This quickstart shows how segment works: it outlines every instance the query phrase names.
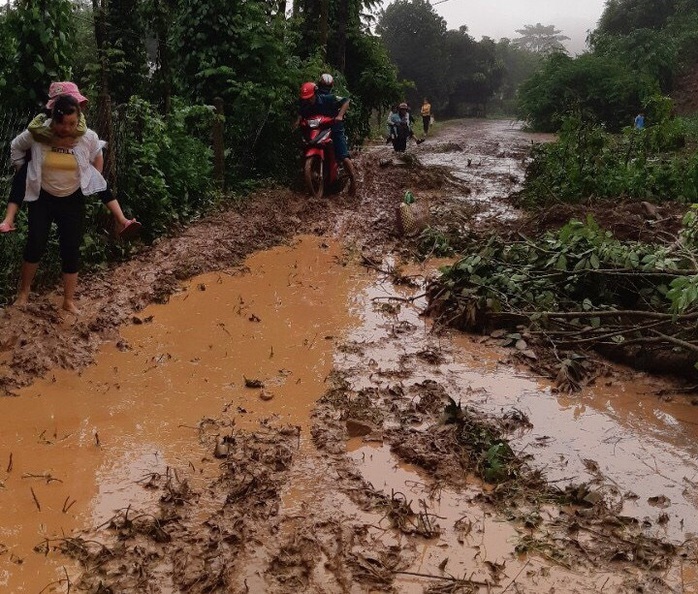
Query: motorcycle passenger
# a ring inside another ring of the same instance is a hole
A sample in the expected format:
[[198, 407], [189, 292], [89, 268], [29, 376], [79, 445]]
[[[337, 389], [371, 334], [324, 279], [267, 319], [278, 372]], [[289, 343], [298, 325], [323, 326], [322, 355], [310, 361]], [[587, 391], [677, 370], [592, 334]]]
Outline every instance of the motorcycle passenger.
[[337, 162], [345, 167], [350, 174], [351, 183], [349, 190], [350, 195], [354, 195], [356, 191], [355, 183], [354, 166], [349, 156], [348, 144], [345, 133], [343, 120], [349, 106], [349, 98], [340, 97], [332, 93], [333, 79], [330, 74], [323, 74], [320, 78], [318, 85], [306, 82], [301, 87], [299, 113], [297, 124], [299, 124], [301, 119], [307, 119], [315, 115], [320, 115], [333, 118], [334, 122], [331, 128], [331, 134]]

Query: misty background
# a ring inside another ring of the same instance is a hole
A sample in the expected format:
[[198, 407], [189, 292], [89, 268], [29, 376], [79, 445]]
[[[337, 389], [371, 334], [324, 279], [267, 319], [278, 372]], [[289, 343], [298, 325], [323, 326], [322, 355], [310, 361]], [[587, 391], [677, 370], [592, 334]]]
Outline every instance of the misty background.
[[[463, 25], [467, 26], [469, 34], [477, 40], [487, 36], [495, 40], [502, 38], [514, 39], [520, 35], [515, 31], [529, 25], [540, 23], [544, 25], [553, 25], [571, 40], [563, 42], [570, 54], [575, 55], [585, 51], [587, 32], [595, 28], [604, 8], [605, 0], [557, 0], [553, 3], [548, 0], [448, 0], [440, 2], [431, 2], [436, 13], [445, 19], [449, 29], [457, 29]], [[383, 8], [387, 7], [392, 1], [384, 1]]]

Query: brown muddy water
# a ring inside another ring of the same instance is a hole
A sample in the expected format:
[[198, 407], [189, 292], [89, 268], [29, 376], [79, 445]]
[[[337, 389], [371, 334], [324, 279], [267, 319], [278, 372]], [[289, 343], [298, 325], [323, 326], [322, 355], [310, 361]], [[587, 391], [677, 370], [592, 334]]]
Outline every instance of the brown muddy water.
[[443, 166], [449, 169], [457, 179], [462, 180], [470, 191], [462, 196], [456, 196], [454, 200], [479, 207], [479, 211], [475, 218], [475, 223], [494, 217], [506, 221], [516, 220], [522, 214], [510, 206], [505, 199], [513, 193], [521, 190], [524, 179], [524, 170], [530, 159], [529, 148], [532, 143], [540, 144], [553, 141], [555, 136], [551, 134], [529, 133], [522, 131], [519, 122], [507, 120], [468, 120], [466, 125], [461, 127], [448, 127], [438, 134], [436, 150], [420, 152], [420, 162], [428, 166]]
[[[417, 296], [424, 288], [394, 287], [386, 277], [353, 264], [338, 244], [316, 237], [298, 237], [293, 244], [251, 256], [240, 270], [197, 277], [165, 305], [154, 305], [139, 314], [138, 322], [122, 329], [123, 343], [104, 347], [96, 364], [80, 374], [60, 371], [0, 402], [0, 592], [66, 592], [63, 577], [79, 573], [68, 559], [33, 551], [37, 544], [98, 526], [127, 506], [147, 508], [153, 493], [142, 487], [151, 475], [187, 465], [205, 483], [209, 471], [194, 435], [201, 419], [226, 417], [239, 428], [256, 428], [262, 419], [301, 427], [300, 460], [283, 500], [286, 510], [300, 509], [316, 497], [315, 453], [309, 436], [310, 414], [333, 369], [342, 370], [354, 388], [387, 385], [408, 355], [438, 349], [444, 356], [438, 365], [413, 365], [404, 385], [435, 379], [448, 387], [455, 400], [496, 415], [515, 408], [527, 414], [534, 427], [513, 439], [515, 450], [531, 452], [552, 481], [596, 481], [622, 503], [622, 512], [645, 521], [647, 531], [678, 543], [698, 533], [698, 409], [679, 397], [669, 401], [657, 398], [655, 382], [637, 375], [633, 381], [609, 380], [574, 396], [554, 394], [547, 383], [500, 362], [507, 353], [484, 344], [476, 337], [432, 334], [428, 322], [419, 316], [423, 301], [395, 301]], [[416, 502], [426, 500], [444, 530], [438, 538], [420, 543], [411, 568], [395, 582], [399, 592], [421, 592], [429, 585], [423, 574], [437, 574], [444, 561], [450, 575], [486, 579], [484, 563], [504, 564], [505, 584], [528, 584], [528, 591], [612, 591], [619, 577], [603, 573], [579, 575], [532, 556], [523, 561], [513, 554], [514, 527], [473, 504], [474, 492], [433, 491], [426, 473], [398, 461], [382, 443], [351, 438], [346, 451], [366, 480], [384, 493], [399, 492]], [[698, 592], [698, 578], [693, 567], [676, 566], [666, 578], [686, 592]], [[435, 273], [435, 262], [410, 271], [419, 279]], [[246, 380], [261, 380], [265, 388], [246, 388]], [[657, 522], [661, 513], [669, 514], [666, 522]], [[341, 346], [362, 345], [360, 351]]]

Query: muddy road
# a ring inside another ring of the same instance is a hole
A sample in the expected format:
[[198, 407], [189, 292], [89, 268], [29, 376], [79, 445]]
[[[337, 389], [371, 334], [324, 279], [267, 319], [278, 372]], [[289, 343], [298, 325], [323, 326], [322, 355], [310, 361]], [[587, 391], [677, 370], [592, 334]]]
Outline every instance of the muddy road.
[[395, 211], [406, 189], [411, 189], [435, 229], [479, 230], [520, 224], [522, 217], [508, 198], [520, 185], [531, 143], [550, 140], [522, 132], [509, 122], [470, 121], [450, 123], [400, 160], [386, 146], [367, 147], [359, 156], [360, 194], [315, 202], [287, 188], [268, 188], [240, 206], [214, 214], [178, 235], [142, 249], [134, 260], [84, 280], [79, 292], [80, 317], [59, 313], [57, 294], [35, 296], [28, 308], [2, 311], [0, 426], [0, 592], [252, 593], [697, 592], [696, 541], [698, 530], [698, 407], [666, 381], [612, 365], [595, 383], [576, 395], [558, 394], [550, 382], [513, 363], [512, 353], [487, 337], [435, 331], [423, 313], [425, 285], [444, 260], [416, 260], [416, 240], [397, 236]]

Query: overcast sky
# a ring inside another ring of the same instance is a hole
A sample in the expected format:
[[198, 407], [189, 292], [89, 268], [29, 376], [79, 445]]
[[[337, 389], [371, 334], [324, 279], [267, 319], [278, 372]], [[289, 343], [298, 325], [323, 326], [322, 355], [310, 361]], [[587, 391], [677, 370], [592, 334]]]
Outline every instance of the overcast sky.
[[[553, 25], [571, 39], [566, 45], [571, 54], [575, 54], [584, 51], [587, 31], [595, 28], [605, 5], [605, 0], [450, 0], [437, 4], [438, 0], [431, 0], [435, 11], [446, 20], [449, 29], [457, 29], [463, 25], [467, 25], [469, 34], [477, 40], [486, 35], [496, 40], [505, 37], [513, 39], [519, 36], [515, 31], [526, 25], [534, 25], [538, 23], [545, 25]], [[391, 1], [385, 0], [384, 6], [390, 5]]]

